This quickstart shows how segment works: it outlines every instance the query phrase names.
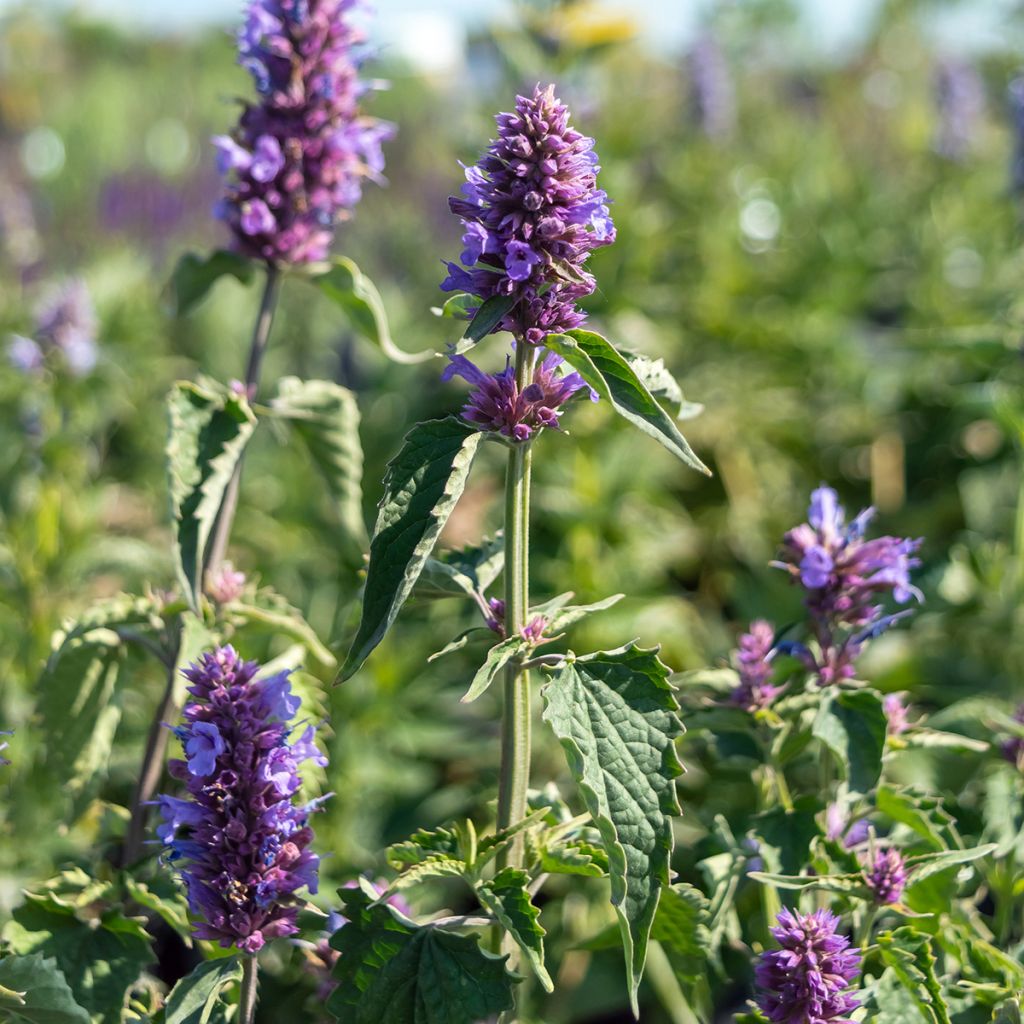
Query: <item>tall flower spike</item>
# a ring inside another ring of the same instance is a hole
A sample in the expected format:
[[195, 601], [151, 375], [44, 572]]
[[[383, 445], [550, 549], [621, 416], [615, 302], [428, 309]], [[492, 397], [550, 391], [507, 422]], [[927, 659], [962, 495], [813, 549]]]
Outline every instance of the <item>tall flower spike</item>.
[[553, 85], [543, 89], [538, 85], [531, 97], [517, 96], [515, 112], [497, 115], [498, 137], [478, 164], [467, 168], [461, 196], [449, 199], [450, 209], [461, 218], [464, 231], [461, 264], [447, 263], [449, 274], [441, 288], [469, 292], [484, 301], [495, 296], [510, 296], [515, 302], [496, 329], [507, 330], [531, 344], [540, 344], [548, 333], [560, 333], [583, 325], [587, 316], [576, 307], [577, 300], [595, 291], [596, 283], [584, 266], [592, 250], [615, 241], [615, 229], [609, 213], [607, 193], [597, 188], [598, 165], [593, 141], [568, 125], [568, 109], [556, 98]]
[[848, 990], [857, 978], [860, 967], [860, 953], [848, 949], [850, 939], [836, 932], [840, 919], [823, 908], [805, 916], [784, 907], [778, 914], [778, 925], [770, 930], [782, 949], [762, 953], [755, 971], [756, 982], [761, 990], [757, 1004], [773, 1024], [852, 1024], [847, 1016], [860, 1006], [859, 998]]
[[901, 897], [907, 880], [907, 875], [904, 860], [898, 849], [891, 847], [875, 849], [873, 859], [864, 872], [866, 882], [876, 903], [883, 905], [897, 903]]
[[890, 594], [899, 603], [923, 599], [922, 594], [910, 581], [910, 571], [921, 563], [915, 555], [922, 541], [885, 536], [868, 540], [864, 536], [875, 511], [870, 508], [861, 511], [848, 525], [834, 489], [822, 487], [813, 492], [807, 522], [788, 532], [784, 539], [784, 560], [772, 564], [787, 571], [806, 590], [806, 603], [820, 651], [816, 667], [822, 686], [854, 676], [854, 661], [868, 643], [909, 612], [885, 615], [878, 599]]
[[328, 763], [314, 745], [314, 729], [308, 726], [298, 739], [288, 740], [301, 702], [291, 692], [287, 671], [258, 680], [259, 664], [243, 661], [231, 646], [225, 646], [205, 655], [184, 672], [193, 699], [183, 710], [184, 725], [174, 730], [184, 746], [187, 759], [170, 761], [170, 774], [186, 784], [189, 800], [163, 795], [158, 800], [164, 820], [156, 834], [169, 849], [169, 860], [184, 862], [181, 871], [191, 911], [203, 919], [194, 926], [193, 936], [254, 953], [270, 938], [297, 932], [295, 892], [304, 887], [317, 892], [319, 858], [308, 849], [314, 835], [307, 822], [318, 803], [299, 805], [293, 801], [300, 785], [298, 766], [308, 759], [322, 766]]
[[232, 230], [234, 248], [244, 255], [284, 266], [325, 260], [337, 225], [360, 199], [364, 179], [380, 181], [384, 165], [382, 143], [394, 135], [393, 125], [361, 115], [358, 101], [367, 87], [358, 77], [366, 37], [350, 20], [362, 0], [250, 0], [245, 24], [238, 36], [239, 62], [250, 72], [260, 98], [257, 104], [246, 103], [234, 134], [215, 138], [219, 166], [226, 179], [225, 195], [216, 212]]
[[780, 692], [780, 688], [772, 685], [770, 681], [773, 673], [771, 659], [774, 649], [774, 629], [768, 621], [758, 620], [751, 624], [749, 632], [741, 635], [734, 659], [740, 678], [739, 684], [731, 694], [731, 702], [741, 707], [751, 710], [767, 707]]

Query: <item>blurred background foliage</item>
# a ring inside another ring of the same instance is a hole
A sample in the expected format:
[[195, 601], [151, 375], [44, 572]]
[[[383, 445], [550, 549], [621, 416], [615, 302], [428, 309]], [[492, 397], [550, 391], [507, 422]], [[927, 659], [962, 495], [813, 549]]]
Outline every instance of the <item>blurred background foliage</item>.
[[[985, 708], [1004, 707], [1024, 693], [1024, 533], [1020, 186], [1021, 117], [1006, 97], [1019, 62], [1011, 19], [1003, 48], [972, 54], [942, 51], [928, 30], [938, 3], [888, 2], [857, 46], [824, 61], [786, 0], [752, 0], [715, 9], [683, 53], [653, 55], [634, 38], [630, 18], [579, 3], [521, 3], [518, 22], [473, 33], [460, 69], [424, 72], [385, 51], [375, 69], [392, 83], [371, 105], [401, 129], [388, 151], [388, 188], [369, 190], [338, 245], [378, 282], [401, 347], [442, 350], [458, 328], [434, 315], [443, 260], [459, 252], [459, 227], [445, 203], [491, 134], [493, 114], [534, 81], [555, 79], [579, 126], [596, 139], [619, 233], [617, 244], [596, 254], [592, 324], [620, 345], [662, 358], [705, 412], [683, 427], [715, 477], [705, 481], [613, 421], [606, 408], [576, 406], [564, 419], [572, 437], [546, 436], [536, 456], [533, 586], [537, 601], [571, 588], [585, 602], [622, 590], [628, 597], [572, 635], [574, 649], [663, 643], [663, 659], [677, 671], [721, 663], [750, 617], [797, 620], [800, 597], [769, 564], [783, 531], [801, 520], [811, 487], [828, 481], [852, 510], [874, 502], [884, 532], [925, 537], [921, 582], [927, 601], [913, 623], [876, 643], [867, 677], [974, 735], [985, 735]], [[247, 86], [223, 31], [154, 39], [74, 16], [55, 20], [24, 8], [3, 16], [0, 73], [0, 334], [32, 332], [32, 309], [49, 283], [78, 275], [88, 284], [100, 318], [97, 368], [77, 378], [56, 365], [31, 375], [0, 364], [0, 724], [14, 728], [12, 767], [0, 783], [0, 881], [0, 910], [12, 906], [22, 885], [118, 835], [161, 673], [138, 661], [106, 780], [83, 817], [56, 830], [66, 795], [45, 764], [45, 740], [34, 729], [34, 684], [60, 621], [102, 596], [172, 584], [163, 448], [165, 394], [175, 378], [240, 376], [258, 295], [227, 278], [192, 315], [173, 317], [165, 287], [177, 258], [225, 242], [210, 212], [219, 190], [209, 137], [226, 129]], [[379, 871], [378, 851], [416, 827], [483, 810], [496, 791], [496, 696], [458, 704], [481, 652], [472, 647], [428, 666], [426, 656], [473, 621], [473, 608], [443, 601], [415, 603], [356, 679], [326, 693], [333, 799], [318, 825], [320, 851], [331, 851], [323, 893], [358, 871]], [[337, 519], [310, 463], [266, 434], [250, 450], [232, 551], [236, 565], [288, 597], [337, 652], [349, 638], [360, 567], [346, 555]], [[354, 334], [335, 308], [299, 281], [287, 284], [264, 376], [334, 377], [360, 396], [366, 516], [371, 520], [385, 464], [412, 422], [456, 409], [463, 391], [439, 382], [440, 361], [396, 367]], [[548, 1021], [596, 1021], [622, 1001], [614, 954], [575, 952], [561, 961], [572, 1004], [552, 1004]], [[686, 745], [679, 870], [690, 873], [712, 811], [736, 809]], [[471, 543], [495, 528], [500, 470], [496, 455], [478, 467], [445, 541]], [[601, 927], [606, 907], [570, 897], [554, 930], [570, 945]], [[906, 776], [961, 787], [977, 766], [970, 758], [941, 768], [924, 752], [907, 759]], [[542, 740], [535, 777], [558, 777], [561, 755]], [[271, 637], [251, 641], [245, 655], [269, 658], [285, 645]]]

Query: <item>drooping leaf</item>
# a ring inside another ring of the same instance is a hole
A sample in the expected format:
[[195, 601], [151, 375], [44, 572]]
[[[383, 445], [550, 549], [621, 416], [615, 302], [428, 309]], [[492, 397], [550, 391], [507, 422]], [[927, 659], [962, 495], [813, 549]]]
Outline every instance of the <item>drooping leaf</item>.
[[0, 959], [0, 1020], [18, 1024], [89, 1024], [90, 1018], [86, 1010], [75, 1001], [71, 990], [55, 959], [46, 958], [41, 952], [24, 956], [11, 956]]
[[487, 627], [471, 627], [461, 633], [439, 650], [429, 655], [427, 661], [431, 662], [462, 649], [466, 647], [471, 639], [486, 636], [490, 639], [494, 639], [494, 632]]
[[[547, 619], [546, 633], [552, 635], [559, 633], [591, 614], [605, 610], [617, 604], [624, 596], [623, 594], [616, 594], [602, 600], [586, 605], [567, 605], [553, 611]], [[531, 615], [536, 614], [538, 610], [531, 610]]]
[[695, 454], [672, 418], [664, 411], [625, 358], [602, 336], [583, 330], [575, 330], [564, 334], [547, 336], [544, 345], [564, 358], [602, 398], [606, 399], [618, 414], [660, 443], [690, 467], [710, 476], [710, 472]]
[[528, 890], [529, 877], [525, 871], [510, 867], [500, 870], [491, 880], [480, 883], [476, 892], [481, 903], [495, 918], [521, 949], [527, 962], [536, 975], [545, 991], [552, 992], [554, 986], [544, 963], [544, 931], [539, 922], [539, 910], [532, 904]]
[[544, 717], [560, 740], [588, 810], [600, 832], [608, 856], [614, 904], [622, 932], [631, 1002], [637, 1014], [637, 992], [645, 961], [647, 944], [662, 887], [668, 884], [672, 836], [671, 816], [680, 813], [673, 782], [682, 772], [673, 744], [684, 730], [677, 716], [678, 706], [667, 681], [668, 671], [657, 657], [657, 651], [628, 646], [612, 652], [602, 652], [563, 662], [544, 689]]
[[402, 448], [389, 465], [384, 484], [384, 492], [370, 548], [370, 557], [360, 624], [340, 676], [341, 681], [353, 675], [384, 636], [413, 587], [439, 535], [463, 491], [482, 434], [453, 417], [418, 424], [407, 434]]
[[379, 347], [388, 358], [398, 363], [412, 365], [434, 357], [434, 352], [409, 353], [399, 348], [392, 337], [384, 304], [376, 287], [351, 259], [335, 256], [329, 269], [313, 279], [323, 294], [336, 304], [347, 314], [354, 329]]
[[620, 352], [638, 377], [654, 398], [677, 409], [676, 418], [682, 420], [692, 419], [704, 412], [704, 406], [699, 403], [688, 402], [685, 398], [678, 382], [666, 368], [663, 359], [653, 359], [645, 355], [628, 351]]
[[887, 720], [880, 695], [870, 689], [841, 691], [824, 696], [812, 728], [813, 735], [827, 746], [834, 754], [840, 772], [848, 778], [851, 791], [868, 794], [880, 779], [887, 730]]
[[334, 382], [319, 380], [304, 381], [294, 377], [285, 377], [279, 383], [277, 397], [270, 403], [273, 411], [290, 422], [294, 430], [302, 439], [323, 476], [336, 506], [348, 542], [362, 553], [368, 540], [362, 510], [362, 489], [363, 455], [359, 433], [360, 416], [355, 394]]
[[924, 727], [917, 727], [902, 735], [898, 738], [900, 747], [925, 749], [940, 748], [962, 753], [984, 753], [990, 749], [989, 743], [955, 733], [947, 732]]
[[198, 611], [202, 582], [201, 578], [204, 553], [232, 474], [255, 427], [255, 419], [245, 399], [225, 391], [219, 394], [189, 382], [177, 382], [168, 398], [170, 428], [166, 450], [176, 565], [180, 582], [193, 610]]
[[502, 570], [504, 562], [504, 539], [500, 532], [492, 539], [485, 539], [478, 545], [443, 553], [427, 559], [416, 585], [416, 594], [433, 597], [469, 596], [486, 591], [494, 582]]
[[373, 905], [374, 896], [361, 889], [340, 890], [347, 922], [331, 939], [331, 946], [341, 953], [333, 974], [338, 986], [328, 1000], [327, 1009], [343, 1024], [477, 1024], [513, 1007], [513, 985], [518, 979], [506, 969], [506, 957], [497, 957], [481, 949], [476, 938], [429, 926], [420, 928], [388, 905]]
[[856, 895], [866, 898], [870, 898], [870, 892], [861, 874], [809, 875], [789, 875], [767, 872], [752, 872], [748, 875], [752, 880], [775, 886], [777, 888], [789, 890], [805, 890], [827, 892], [848, 895]]
[[219, 278], [231, 275], [244, 285], [250, 284], [255, 275], [256, 264], [241, 255], [224, 250], [218, 250], [205, 257], [192, 253], [185, 254], [177, 263], [171, 281], [171, 288], [176, 316], [182, 316], [189, 312], [202, 301]]
[[467, 320], [471, 318], [470, 310], [475, 310], [480, 304], [480, 299], [476, 296], [466, 293], [456, 293], [448, 298], [441, 307], [431, 307], [431, 312], [435, 315], [440, 317]]
[[109, 598], [105, 598], [95, 602], [79, 616], [63, 621], [59, 638], [54, 644], [54, 656], [58, 656], [62, 647], [98, 629], [118, 630], [122, 628], [134, 628], [145, 634], [157, 629], [162, 625], [159, 605], [153, 597], [127, 594], [122, 593]]
[[484, 663], [474, 676], [470, 687], [461, 699], [462, 704], [472, 702], [488, 689], [492, 683], [508, 664], [521, 655], [529, 648], [529, 644], [520, 635], [513, 635], [502, 640], [488, 651]]
[[912, 996], [918, 1008], [931, 1024], [951, 1024], [940, 984], [936, 974], [936, 962], [929, 936], [908, 927], [902, 927], [893, 931], [878, 933], [876, 939], [883, 961], [891, 968], [903, 986]]
[[682, 882], [668, 887], [663, 891], [651, 933], [652, 940], [660, 942], [668, 955], [676, 975], [691, 979], [699, 977], [706, 969], [710, 940], [708, 925], [710, 914], [710, 904], [706, 896], [696, 887]]
[[180, 935], [189, 940], [191, 930], [185, 898], [179, 887], [163, 876], [158, 875], [144, 883], [126, 874], [124, 881], [126, 895], [135, 903], [156, 914]]
[[240, 959], [236, 956], [202, 962], [188, 975], [177, 983], [168, 997], [165, 1012], [165, 1024], [219, 1024], [226, 1019], [220, 999], [221, 993], [230, 986], [241, 982], [243, 973]]

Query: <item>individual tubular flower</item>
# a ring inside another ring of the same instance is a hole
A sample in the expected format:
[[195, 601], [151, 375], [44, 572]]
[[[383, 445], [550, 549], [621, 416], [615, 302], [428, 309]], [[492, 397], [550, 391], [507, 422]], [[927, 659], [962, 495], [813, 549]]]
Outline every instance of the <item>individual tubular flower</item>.
[[[442, 381], [458, 375], [474, 385], [462, 413], [464, 419], [484, 429], [494, 431], [514, 441], [526, 441], [542, 428], [558, 428], [561, 406], [587, 385], [576, 371], [562, 375], [559, 370], [563, 360], [554, 353], [549, 353], [536, 366], [531, 383], [520, 391], [516, 384], [514, 368], [509, 362], [501, 373], [487, 375], [463, 355], [452, 355], [448, 366], [442, 375]], [[591, 399], [596, 401], [598, 396], [590, 390]]]
[[823, 908], [805, 916], [783, 907], [778, 916], [778, 925], [770, 930], [782, 949], [763, 952], [755, 971], [756, 981], [761, 991], [756, 1001], [771, 1023], [784, 1024], [849, 1024], [849, 1014], [860, 1006], [859, 998], [849, 990], [858, 976], [860, 965], [860, 953], [849, 949], [849, 938], [836, 933], [840, 919]]
[[498, 137], [478, 164], [467, 168], [461, 197], [449, 198], [450, 210], [461, 218], [464, 231], [461, 264], [447, 263], [449, 274], [441, 288], [469, 292], [483, 301], [496, 296], [509, 296], [514, 304], [494, 330], [504, 329], [531, 344], [541, 344], [545, 336], [582, 326], [587, 316], [577, 308], [577, 300], [593, 292], [597, 284], [584, 267], [592, 250], [615, 241], [615, 229], [609, 213], [607, 194], [597, 187], [598, 164], [593, 141], [568, 125], [568, 109], [556, 98], [553, 84], [543, 89], [538, 84], [531, 97], [517, 96], [515, 112], [497, 115]]
[[175, 729], [187, 758], [169, 762], [170, 774], [186, 784], [189, 800], [163, 795], [158, 800], [164, 819], [156, 834], [170, 849], [170, 860], [184, 862], [181, 872], [191, 910], [203, 919], [194, 927], [194, 936], [255, 953], [271, 938], [296, 933], [294, 893], [304, 886], [316, 893], [319, 857], [308, 849], [314, 835], [307, 822], [318, 803], [296, 804], [300, 764], [309, 759], [322, 766], [328, 763], [315, 746], [312, 726], [295, 739], [289, 739], [301, 701], [291, 691], [287, 671], [260, 680], [258, 663], [243, 661], [231, 646], [225, 646], [205, 655], [185, 671], [192, 700], [183, 711], [184, 725]]
[[780, 687], [773, 686], [770, 681], [773, 674], [772, 657], [774, 653], [774, 629], [768, 621], [758, 620], [751, 624], [749, 632], [741, 635], [737, 650], [732, 657], [739, 674], [739, 683], [732, 693], [730, 699], [732, 703], [752, 711], [767, 707], [781, 691]]
[[876, 903], [882, 905], [897, 903], [901, 898], [907, 879], [907, 874], [903, 857], [894, 846], [875, 850], [872, 861], [864, 872], [865, 881]]
[[394, 135], [393, 125], [361, 115], [358, 101], [367, 87], [358, 77], [365, 41], [364, 33], [352, 23], [352, 15], [362, 0], [250, 0], [246, 23], [238, 34], [239, 62], [250, 72], [259, 95], [259, 103], [246, 103], [234, 134], [214, 138], [220, 171], [226, 178], [225, 194], [216, 211], [232, 230], [234, 248], [241, 254], [282, 266], [321, 261], [327, 257], [336, 226], [360, 199], [364, 179], [380, 181], [384, 165], [382, 143]]
[[914, 555], [922, 541], [888, 536], [865, 540], [865, 531], [875, 511], [870, 508], [861, 511], [848, 525], [834, 489], [822, 487], [813, 492], [807, 522], [788, 532], [784, 539], [784, 560], [772, 564], [785, 570], [804, 588], [812, 627], [820, 649], [815, 665], [820, 684], [824, 685], [854, 676], [854, 662], [866, 644], [908, 613], [885, 615], [878, 599], [890, 594], [900, 604], [912, 599], [923, 600], [921, 592], [910, 583], [910, 570], [921, 563]]

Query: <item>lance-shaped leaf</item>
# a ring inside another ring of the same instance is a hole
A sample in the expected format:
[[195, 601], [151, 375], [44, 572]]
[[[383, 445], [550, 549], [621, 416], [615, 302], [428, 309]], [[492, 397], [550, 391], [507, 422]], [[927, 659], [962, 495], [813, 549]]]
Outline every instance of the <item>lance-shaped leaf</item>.
[[204, 962], [177, 983], [167, 999], [165, 1014], [166, 1024], [209, 1024], [218, 1007], [221, 993], [229, 987], [242, 981], [242, 966], [238, 957], [233, 956]]
[[486, 591], [498, 577], [504, 565], [504, 539], [500, 532], [492, 539], [485, 539], [479, 545], [446, 552], [435, 557], [428, 558], [416, 586], [417, 596], [421, 595], [434, 597], [469, 596]]
[[637, 992], [645, 962], [648, 939], [662, 887], [668, 884], [672, 836], [671, 816], [680, 813], [673, 782], [682, 772], [673, 743], [684, 731], [677, 716], [678, 706], [667, 681], [668, 671], [657, 657], [657, 651], [631, 646], [565, 661], [544, 688], [544, 719], [551, 725], [566, 752], [568, 763], [608, 854], [613, 899], [622, 932], [631, 1003], [637, 1015]]
[[464, 332], [463, 339], [476, 344], [497, 327], [516, 301], [514, 296], [495, 295], [480, 304], [470, 323]]
[[929, 936], [910, 927], [902, 927], [893, 931], [880, 933], [876, 939], [883, 961], [891, 968], [905, 988], [912, 996], [917, 1007], [931, 1024], [950, 1024], [948, 1011], [936, 973], [936, 962]]
[[255, 275], [256, 264], [241, 255], [225, 250], [218, 250], [205, 257], [192, 253], [185, 254], [175, 267], [171, 282], [175, 313], [179, 316], [186, 314], [203, 300], [216, 281], [223, 276], [232, 276], [244, 285], [250, 284]]
[[74, 999], [73, 994], [55, 960], [38, 953], [25, 956], [10, 956], [0, 960], [0, 1020], [16, 1024], [90, 1024], [90, 1015]]
[[390, 906], [375, 904], [375, 895], [362, 889], [339, 890], [347, 923], [331, 938], [331, 946], [341, 954], [332, 974], [339, 985], [328, 999], [327, 1008], [342, 1024], [478, 1024], [513, 1007], [512, 986], [518, 979], [506, 969], [506, 957], [497, 957], [481, 949], [475, 935], [464, 935], [430, 926], [418, 927]]
[[122, 629], [134, 629], [142, 633], [158, 630], [162, 624], [158, 602], [154, 598], [121, 593], [115, 596], [97, 601], [76, 618], [64, 620], [59, 641], [54, 643], [54, 654], [50, 657], [55, 660], [63, 646], [98, 629], [107, 629], [115, 631]]
[[710, 472], [695, 454], [672, 418], [661, 407], [627, 360], [602, 336], [583, 330], [575, 330], [564, 334], [547, 336], [544, 345], [564, 358], [600, 396], [608, 401], [616, 412], [639, 429], [655, 439], [690, 467], [710, 476]]
[[384, 304], [376, 287], [351, 259], [335, 256], [329, 269], [313, 278], [323, 294], [345, 311], [354, 329], [378, 346], [389, 359], [401, 364], [415, 364], [434, 357], [434, 352], [408, 353], [399, 348], [392, 337]]
[[462, 704], [472, 702], [488, 689], [494, 680], [508, 664], [521, 655], [529, 648], [528, 642], [518, 635], [514, 635], [501, 641], [489, 650], [483, 665], [476, 673], [470, 687], [461, 699]]
[[840, 772], [848, 779], [851, 790], [861, 793], [869, 793], [880, 779], [887, 731], [887, 721], [881, 697], [873, 690], [842, 691], [824, 696], [812, 728], [813, 735], [824, 743], [835, 755]]
[[293, 429], [302, 439], [322, 474], [337, 508], [346, 536], [360, 552], [365, 549], [367, 537], [362, 510], [362, 489], [363, 455], [359, 434], [360, 416], [355, 394], [334, 382], [319, 380], [304, 381], [294, 377], [287, 377], [280, 380], [277, 397], [270, 404], [274, 412], [291, 423]]
[[351, 677], [387, 632], [412, 589], [440, 533], [463, 492], [482, 434], [454, 417], [417, 424], [406, 436], [401, 450], [389, 464], [370, 551], [360, 624], [338, 681]]
[[546, 933], [539, 922], [539, 910], [532, 904], [528, 889], [529, 877], [524, 870], [508, 867], [498, 872], [491, 880], [480, 883], [476, 891], [482, 906], [490, 912], [521, 949], [527, 961], [545, 990], [550, 993], [555, 988], [544, 963], [544, 949], [543, 940]]
[[907, 859], [905, 865], [912, 883], [917, 883], [952, 866], [967, 863], [988, 856], [997, 849], [997, 844], [988, 844], [982, 846], [964, 850], [941, 851], [914, 856]]
[[676, 418], [682, 420], [695, 418], [703, 412], [704, 406], [699, 403], [688, 402], [685, 398], [678, 382], [665, 366], [663, 359], [653, 359], [645, 355], [623, 350], [622, 354], [643, 384], [660, 403], [666, 403], [677, 408]]
[[256, 420], [245, 400], [226, 391], [220, 394], [191, 383], [179, 382], [172, 389], [168, 401], [170, 428], [166, 452], [171, 502], [176, 568], [185, 594], [194, 610], [198, 612], [204, 552], [233, 472], [255, 427]]
[[788, 890], [809, 890], [857, 896], [868, 900], [872, 895], [861, 873], [826, 875], [790, 875], [759, 871], [749, 873], [749, 877], [753, 880]]
[[620, 593], [587, 605], [567, 605], [554, 609], [548, 616], [541, 608], [531, 609], [531, 615], [544, 614], [547, 621], [545, 633], [551, 635], [560, 633], [572, 625], [593, 613], [606, 610], [619, 602], [625, 596]]

